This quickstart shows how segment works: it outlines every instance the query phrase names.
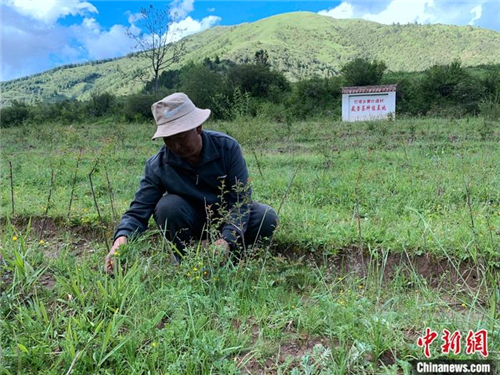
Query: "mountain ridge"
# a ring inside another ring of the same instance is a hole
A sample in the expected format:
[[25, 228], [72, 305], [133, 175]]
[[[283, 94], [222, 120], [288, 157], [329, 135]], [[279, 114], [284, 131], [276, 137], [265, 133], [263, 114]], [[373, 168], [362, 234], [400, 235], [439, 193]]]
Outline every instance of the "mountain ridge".
[[[238, 63], [251, 62], [256, 51], [262, 49], [267, 50], [272, 68], [281, 71], [292, 81], [317, 75], [325, 77], [337, 74], [344, 63], [358, 57], [383, 60], [391, 71], [401, 71], [412, 72], [425, 70], [431, 66], [447, 64], [459, 58], [465, 67], [500, 63], [500, 32], [469, 26], [458, 26], [438, 24], [427, 24], [385, 25], [361, 19], [336, 19], [310, 12], [293, 12], [270, 17], [254, 22], [230, 26], [217, 26], [200, 33], [186, 37], [187, 52], [182, 63], [201, 62], [205, 57], [227, 59]], [[137, 92], [141, 85], [131, 79], [134, 70], [145, 66], [147, 62], [127, 57], [97, 61], [77, 65], [71, 64], [33, 75], [1, 83], [2, 89], [2, 104], [14, 100], [30, 103], [68, 99], [88, 99], [94, 93], [111, 92], [117, 95], [124, 95]], [[179, 64], [171, 68], [179, 68]]]

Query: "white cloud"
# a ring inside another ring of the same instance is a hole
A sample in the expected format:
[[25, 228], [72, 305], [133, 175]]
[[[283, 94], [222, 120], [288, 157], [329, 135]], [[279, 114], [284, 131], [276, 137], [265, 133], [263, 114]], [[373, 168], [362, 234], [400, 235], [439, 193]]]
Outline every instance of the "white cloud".
[[215, 25], [221, 21], [221, 18], [217, 16], [209, 16], [204, 18], [200, 21], [195, 20], [188, 16], [188, 17], [181, 21], [173, 23], [171, 26], [170, 33], [169, 42], [174, 42], [181, 39], [186, 36], [191, 35], [195, 33], [203, 31]]
[[194, 0], [174, 0], [170, 5], [171, 14], [173, 15], [175, 19], [180, 20], [182, 20], [186, 18], [188, 14], [192, 12], [194, 9]]
[[100, 31], [100, 26], [94, 18], [85, 18], [82, 23], [83, 27], [87, 30], [91, 32], [93, 34], [98, 34]]
[[75, 54], [76, 50], [70, 46], [70, 42], [71, 38], [68, 34], [65, 28], [58, 25], [47, 26], [44, 22], [32, 19], [22, 15], [8, 7], [2, 7], [2, 23], [1, 34], [2, 44], [1, 67], [1, 80], [3, 81], [34, 73], [48, 69], [54, 66], [54, 60], [60, 61], [70, 57], [70, 61], [75, 61]]
[[471, 10], [470, 12], [473, 16], [474, 17], [470, 20], [469, 25], [474, 25], [474, 22], [480, 19], [482, 15], [482, 5], [479, 5], [472, 9]]
[[88, 2], [80, 0], [45, 0], [41, 1], [33, 0], [5, 0], [5, 4], [23, 15], [48, 24], [52, 24], [60, 18], [70, 15], [84, 15], [90, 13], [98, 13], [97, 8]]
[[318, 12], [319, 14], [336, 18], [359, 18], [374, 21], [379, 23], [388, 24], [397, 23], [404, 24], [416, 22], [421, 24], [434, 23], [438, 23], [460, 25], [477, 25], [482, 27], [500, 30], [500, 22], [498, 22], [498, 16], [492, 16], [492, 14], [500, 15], [500, 2], [492, 0], [468, 1], [411, 0], [393, 0], [389, 1], [383, 0], [374, 2], [354, 1], [344, 1], [336, 7]]
[[[108, 30], [103, 30], [102, 28], [94, 18], [85, 18], [81, 26], [75, 26], [73, 34], [87, 52], [90, 59], [99, 59], [119, 57], [135, 51], [136, 42], [126, 35], [127, 28], [122, 25], [114, 25]], [[222, 19], [216, 16], [211, 15], [199, 21], [194, 19], [189, 16], [180, 21], [172, 23], [167, 37], [168, 42], [175, 42], [186, 36], [203, 31], [215, 25]], [[135, 35], [140, 36], [147, 41], [152, 40], [149, 34], [141, 34], [140, 21], [143, 18], [139, 12], [134, 14], [129, 14], [129, 21], [132, 24], [128, 30]], [[177, 5], [185, 11], [189, 10], [191, 5], [185, 1]]]
[[[108, 30], [103, 30], [94, 18], [89, 19], [85, 18], [81, 26], [74, 26], [73, 29], [75, 37], [81, 44], [90, 59], [101, 59], [118, 57], [134, 51], [135, 42], [126, 35], [127, 28], [122, 25], [114, 25]], [[136, 30], [135, 26], [132, 26], [132, 31]]]
[[[85, 62], [90, 60], [119, 57], [134, 51], [136, 42], [127, 36], [126, 30], [149, 39], [149, 34], [141, 34], [141, 13], [126, 12], [130, 26], [117, 24], [107, 28], [103, 27], [96, 16], [98, 12], [97, 8], [88, 1], [80, 0], [0, 0], [2, 18], [1, 37], [2, 43], [0, 80], [4, 81], [39, 72], [64, 64]], [[198, 21], [187, 15], [194, 9], [194, 0], [175, 0], [170, 6], [170, 10], [174, 10], [184, 18], [177, 18], [172, 27], [175, 31], [169, 39], [176, 41], [184, 37], [207, 29], [219, 23], [221, 19], [213, 14]], [[70, 26], [63, 26], [57, 21], [69, 15], [82, 17]]]
[[139, 12], [140, 13], [135, 13], [127, 12], [128, 16], [128, 21], [130, 24], [134, 24], [134, 23], [143, 19], [145, 19], [144, 18], [143, 14]]
[[329, 16], [334, 18], [343, 19], [353, 18], [354, 14], [354, 10], [352, 5], [350, 3], [344, 2], [338, 6], [334, 8], [327, 11], [328, 10], [323, 10], [319, 12], [317, 12], [321, 15]]
[[434, 0], [416, 1], [393, 0], [386, 9], [381, 12], [374, 14], [369, 13], [364, 15], [362, 18], [384, 24], [390, 24], [394, 22], [398, 22], [403, 24], [416, 22], [421, 23], [433, 22], [435, 17], [432, 13], [434, 5]]

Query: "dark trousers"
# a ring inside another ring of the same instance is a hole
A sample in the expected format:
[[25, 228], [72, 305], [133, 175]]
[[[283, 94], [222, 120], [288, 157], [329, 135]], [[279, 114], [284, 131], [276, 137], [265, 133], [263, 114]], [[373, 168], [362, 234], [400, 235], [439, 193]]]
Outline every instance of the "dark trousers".
[[[157, 224], [164, 234], [166, 239], [174, 243], [178, 250], [182, 253], [186, 245], [192, 240], [206, 239], [206, 234], [204, 232], [207, 228], [209, 218], [204, 207], [196, 207], [191, 203], [178, 195], [170, 194], [165, 194], [157, 204], [154, 211], [154, 218]], [[250, 205], [250, 212], [247, 229], [244, 234], [244, 238], [240, 240], [240, 244], [244, 249], [263, 239], [270, 239], [279, 221], [278, 216], [270, 206], [253, 201]]]

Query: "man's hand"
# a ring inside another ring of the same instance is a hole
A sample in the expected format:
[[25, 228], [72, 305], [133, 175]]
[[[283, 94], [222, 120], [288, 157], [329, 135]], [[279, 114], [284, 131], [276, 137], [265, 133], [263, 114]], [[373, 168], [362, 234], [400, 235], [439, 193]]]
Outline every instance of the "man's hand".
[[123, 245], [128, 243], [128, 238], [124, 236], [121, 236], [116, 239], [110, 251], [107, 255], [105, 259], [105, 263], [104, 270], [106, 273], [111, 274], [113, 273], [113, 267], [114, 259], [113, 261], [115, 251], [117, 250], [119, 246]]
[[221, 238], [214, 243], [214, 245], [218, 250], [224, 254], [224, 263], [229, 257], [230, 250], [230, 246], [229, 244], [225, 239]]

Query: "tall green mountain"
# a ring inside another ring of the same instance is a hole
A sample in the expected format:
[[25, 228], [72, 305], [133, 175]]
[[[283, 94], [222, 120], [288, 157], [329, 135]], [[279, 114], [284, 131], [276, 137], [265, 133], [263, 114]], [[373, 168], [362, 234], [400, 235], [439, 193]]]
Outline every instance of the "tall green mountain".
[[[216, 27], [186, 38], [187, 51], [180, 65], [190, 61], [198, 62], [206, 57], [228, 59], [238, 62], [252, 61], [256, 50], [264, 49], [268, 51], [269, 61], [274, 69], [283, 71], [290, 80], [297, 80], [315, 75], [328, 76], [336, 74], [345, 63], [356, 57], [384, 60], [391, 71], [420, 71], [436, 64], [447, 64], [459, 58], [464, 66], [500, 63], [500, 32], [468, 26], [432, 25], [384, 25], [364, 20], [337, 19], [307, 12], [296, 12], [276, 16], [254, 22], [228, 27]], [[82, 65], [61, 67], [27, 77], [1, 83], [2, 102], [6, 103], [12, 100], [18, 100], [30, 103], [41, 101], [52, 101], [67, 98], [88, 99], [93, 92], [101, 93], [108, 91], [118, 95], [124, 95], [140, 90], [142, 83], [133, 78], [133, 71], [148, 62], [126, 57], [117, 59], [91, 62]]]

